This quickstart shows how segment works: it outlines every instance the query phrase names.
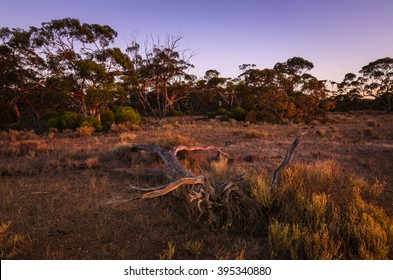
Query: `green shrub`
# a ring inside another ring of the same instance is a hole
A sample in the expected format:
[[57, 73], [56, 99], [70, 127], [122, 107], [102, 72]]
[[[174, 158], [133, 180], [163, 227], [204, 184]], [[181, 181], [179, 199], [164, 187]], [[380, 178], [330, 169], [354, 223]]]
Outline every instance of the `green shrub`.
[[112, 126], [115, 122], [115, 115], [112, 111], [108, 110], [105, 110], [101, 112], [100, 116], [103, 127], [107, 129], [108, 128]]
[[230, 114], [228, 110], [224, 108], [220, 108], [217, 112], [217, 115], [221, 115], [228, 116]]
[[92, 127], [97, 131], [103, 130], [102, 129], [103, 127], [100, 121], [96, 118], [92, 116], [87, 116], [86, 118], [85, 116], [83, 123], [82, 121], [81, 127]]
[[62, 128], [62, 121], [61, 117], [54, 117], [56, 118], [52, 118], [48, 119], [47, 124], [47, 126], [49, 130], [54, 129], [61, 130]]
[[236, 107], [229, 115], [229, 118], [235, 119], [237, 121], [244, 121], [247, 115], [247, 113], [244, 109], [240, 107]]
[[76, 112], [65, 112], [61, 119], [62, 124], [62, 128], [63, 130], [68, 129], [70, 129], [74, 130], [82, 125], [83, 122], [85, 118], [82, 114], [74, 113]]
[[129, 107], [125, 107], [121, 106], [123, 107], [119, 107], [115, 115], [116, 123], [123, 123], [127, 122], [135, 124], [140, 124], [140, 123], [142, 119], [140, 115], [136, 109]]
[[56, 118], [61, 118], [61, 114], [59, 112], [53, 111], [47, 111], [46, 113], [45, 111], [43, 118], [48, 121], [49, 119]]

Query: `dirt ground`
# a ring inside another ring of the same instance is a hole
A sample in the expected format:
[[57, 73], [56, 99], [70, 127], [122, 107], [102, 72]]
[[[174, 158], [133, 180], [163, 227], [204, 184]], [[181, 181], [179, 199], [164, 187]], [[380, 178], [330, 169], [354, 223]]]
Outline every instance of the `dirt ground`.
[[[373, 181], [377, 180], [385, 182], [385, 190], [376, 203], [381, 206], [392, 216], [393, 209], [393, 115], [377, 112], [331, 113], [329, 123], [295, 124], [284, 124], [280, 125], [225, 122], [187, 117], [168, 119], [158, 125], [146, 124], [129, 132], [96, 133], [91, 136], [79, 136], [75, 133], [51, 133], [38, 136], [32, 133], [16, 134], [2, 132], [0, 140], [0, 222], [12, 221], [11, 232], [24, 235], [27, 241], [22, 251], [16, 257], [20, 259], [156, 259], [163, 258], [186, 259], [264, 259], [269, 258], [264, 234], [244, 229], [229, 230], [224, 227], [214, 228], [203, 220], [198, 220], [188, 214], [182, 201], [175, 197], [163, 197], [146, 200], [131, 200], [135, 192], [130, 185], [141, 187], [153, 186], [168, 183], [159, 171], [164, 166], [145, 155], [130, 157], [121, 150], [126, 144], [145, 143], [161, 143], [174, 135], [181, 135], [182, 144], [215, 145], [233, 156], [235, 168], [231, 176], [245, 172], [270, 176], [283, 159], [288, 148], [298, 133], [308, 132], [303, 136], [292, 163], [334, 160], [341, 165], [343, 171]], [[207, 172], [209, 153], [199, 153], [191, 157], [184, 156], [183, 164], [197, 174]], [[115, 171], [116, 168], [128, 169], [130, 174]]]

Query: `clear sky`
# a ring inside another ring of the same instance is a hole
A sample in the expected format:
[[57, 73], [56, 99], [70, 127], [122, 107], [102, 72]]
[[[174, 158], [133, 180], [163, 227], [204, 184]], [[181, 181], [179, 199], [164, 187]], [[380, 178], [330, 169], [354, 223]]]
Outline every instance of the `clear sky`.
[[361, 67], [376, 59], [389, 56], [393, 58], [393, 0], [201, 0], [190, 1], [182, 0], [96, 0], [92, 1], [74, 0], [51, 1], [47, 0], [0, 0], [0, 27], [20, 27], [39, 26], [41, 22], [68, 17], [78, 18], [81, 22], [106, 24], [118, 31], [117, 46], [124, 48], [125, 42], [134, 31], [138, 32], [138, 38], [142, 43], [146, 36], [157, 35], [163, 38], [167, 34], [177, 34], [181, 32], [185, 37], [181, 42], [181, 47], [194, 50], [197, 54], [191, 61], [196, 67], [191, 72], [202, 78], [207, 69], [217, 69], [224, 77], [236, 77], [239, 73], [238, 66], [244, 63], [254, 63], [259, 68], [272, 68], [276, 62], [283, 62], [294, 56], [300, 56], [314, 63], [315, 67], [311, 73], [320, 79], [341, 81], [346, 73], [351, 72], [357, 73]]

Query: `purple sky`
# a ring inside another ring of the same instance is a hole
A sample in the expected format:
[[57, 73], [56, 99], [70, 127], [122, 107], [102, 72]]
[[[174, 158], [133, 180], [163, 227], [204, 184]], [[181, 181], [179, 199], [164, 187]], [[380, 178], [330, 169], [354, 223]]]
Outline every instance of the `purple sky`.
[[0, 27], [18, 27], [39, 26], [41, 22], [68, 17], [78, 18], [81, 22], [105, 24], [112, 26], [118, 33], [117, 45], [124, 49], [126, 41], [135, 30], [139, 33], [138, 40], [143, 42], [146, 36], [172, 34], [182, 33], [185, 37], [181, 42], [181, 47], [194, 50], [197, 54], [191, 61], [196, 67], [191, 72], [202, 78], [207, 69], [217, 69], [224, 77], [236, 77], [239, 73], [238, 66], [244, 63], [254, 63], [260, 68], [272, 68], [276, 62], [282, 62], [294, 56], [300, 56], [313, 62], [315, 66], [312, 72], [317, 78], [341, 81], [346, 73], [351, 72], [357, 73], [361, 67], [379, 58], [393, 55], [393, 0], [221, 0], [199, 0], [195, 1], [173, 0], [96, 0], [92, 1], [74, 0], [53, 1], [45, 0], [0, 0]]

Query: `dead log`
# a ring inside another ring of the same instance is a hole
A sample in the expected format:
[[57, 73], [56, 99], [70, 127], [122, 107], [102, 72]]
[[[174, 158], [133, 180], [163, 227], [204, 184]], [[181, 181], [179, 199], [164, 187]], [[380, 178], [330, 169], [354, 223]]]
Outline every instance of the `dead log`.
[[186, 185], [191, 186], [199, 184], [203, 185], [204, 183], [204, 177], [198, 176], [200, 177], [188, 177], [182, 178], [178, 180], [167, 185], [154, 187], [155, 188], [139, 188], [134, 186], [130, 186], [132, 189], [140, 191], [145, 193], [141, 195], [141, 199], [148, 198], [152, 198], [165, 195], [172, 191], [173, 191], [178, 188]]
[[173, 179], [177, 180], [186, 177], [194, 177], [196, 176], [183, 166], [176, 156], [176, 155], [172, 149], [168, 151], [161, 147], [156, 145], [150, 144], [140, 144], [131, 146], [131, 151], [135, 152], [143, 150], [148, 152], [157, 154], [163, 161], [164, 163], [172, 173]]
[[[258, 212], [258, 206], [252, 198], [238, 187], [238, 183], [243, 180], [245, 173], [224, 183], [219, 184], [212, 179], [201, 176], [197, 176], [187, 169], [176, 156], [181, 151], [214, 151], [229, 160], [234, 160], [229, 154], [214, 146], [203, 147], [197, 146], [190, 147], [184, 146], [180, 146], [167, 150], [159, 146], [151, 144], [140, 144], [129, 147], [131, 152], [145, 151], [149, 153], [157, 154], [162, 160], [170, 172], [170, 178], [175, 181], [165, 185], [148, 188], [139, 188], [131, 185], [130, 188], [141, 193], [136, 197], [140, 199], [145, 199], [163, 196], [179, 188], [190, 188], [188, 196], [190, 203], [196, 201], [201, 217], [205, 212], [211, 222], [217, 221], [219, 216], [216, 211], [223, 211], [218, 209], [226, 209], [226, 213], [230, 216], [232, 211], [230, 201], [232, 195], [237, 195], [244, 204]], [[297, 137], [287, 152], [284, 160], [274, 172], [270, 188], [271, 191], [277, 183], [279, 175], [289, 164], [304, 132]]]

